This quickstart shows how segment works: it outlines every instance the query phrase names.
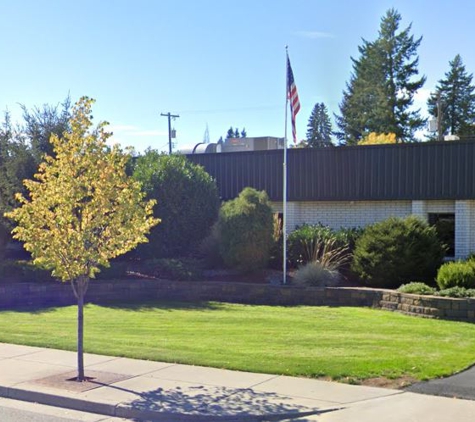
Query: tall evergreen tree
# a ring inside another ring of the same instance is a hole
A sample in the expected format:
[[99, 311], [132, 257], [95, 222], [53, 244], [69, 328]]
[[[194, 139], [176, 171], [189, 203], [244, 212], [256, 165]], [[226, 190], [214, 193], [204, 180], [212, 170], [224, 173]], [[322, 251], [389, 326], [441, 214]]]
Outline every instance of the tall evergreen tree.
[[449, 71], [445, 74], [445, 78], [439, 81], [435, 91], [427, 101], [429, 114], [435, 117], [439, 116], [438, 115], [437, 99], [440, 94], [440, 105], [442, 113], [442, 120], [441, 125], [443, 134], [464, 135], [471, 135], [475, 134], [475, 86], [472, 84], [473, 74], [468, 74], [462, 61], [461, 56], [457, 54], [453, 60], [449, 62], [450, 67]]
[[[247, 133], [244, 127], [241, 132], [239, 131], [238, 127], [234, 128], [231, 126], [227, 131], [225, 139], [234, 138], [243, 138], [247, 137]], [[222, 138], [221, 136], [220, 140]]]
[[310, 116], [307, 128], [307, 143], [308, 147], [322, 147], [331, 146], [332, 124], [325, 104], [323, 103], [316, 103]]
[[232, 126], [228, 129], [226, 136], [226, 139], [233, 138], [234, 138], [234, 130]]
[[401, 16], [395, 9], [389, 9], [382, 18], [377, 40], [370, 42], [363, 39], [363, 45], [359, 47], [360, 58], [353, 60], [353, 73], [343, 94], [343, 99], [340, 105], [340, 115], [336, 119], [339, 130], [337, 134], [342, 143], [355, 144], [363, 137], [369, 133], [395, 133], [399, 142], [410, 141], [414, 140], [414, 132], [425, 124], [425, 120], [421, 118], [419, 110], [411, 110], [415, 93], [425, 84], [425, 77], [417, 78], [418, 72], [418, 61], [417, 50], [423, 37], [415, 39], [411, 33], [411, 24], [404, 30], [399, 31]]

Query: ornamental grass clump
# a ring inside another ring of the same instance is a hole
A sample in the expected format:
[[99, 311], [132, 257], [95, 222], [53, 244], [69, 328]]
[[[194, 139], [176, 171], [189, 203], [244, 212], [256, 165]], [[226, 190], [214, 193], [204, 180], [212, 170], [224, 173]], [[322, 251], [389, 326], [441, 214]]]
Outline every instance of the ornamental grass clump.
[[344, 266], [350, 258], [347, 246], [338, 246], [338, 241], [334, 237], [324, 240], [313, 239], [303, 242], [303, 249], [305, 256], [309, 257], [309, 261], [296, 272], [294, 279], [297, 284], [303, 284], [313, 286], [320, 286], [320, 287], [336, 285], [341, 279], [340, 268]]

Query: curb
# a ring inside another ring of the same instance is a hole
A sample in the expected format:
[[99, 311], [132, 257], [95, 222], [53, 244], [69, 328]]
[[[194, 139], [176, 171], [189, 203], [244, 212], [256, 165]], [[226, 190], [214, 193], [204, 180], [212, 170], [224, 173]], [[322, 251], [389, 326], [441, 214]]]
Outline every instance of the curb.
[[280, 421], [300, 418], [310, 416], [318, 415], [344, 409], [342, 407], [303, 412], [292, 412], [275, 414], [241, 415], [199, 415], [165, 412], [147, 409], [139, 409], [126, 404], [110, 404], [41, 392], [21, 389], [22, 388], [0, 386], [0, 396], [6, 398], [22, 401], [30, 402], [67, 409], [93, 413], [112, 417], [116, 417], [129, 419], [150, 420], [161, 422], [239, 422]]

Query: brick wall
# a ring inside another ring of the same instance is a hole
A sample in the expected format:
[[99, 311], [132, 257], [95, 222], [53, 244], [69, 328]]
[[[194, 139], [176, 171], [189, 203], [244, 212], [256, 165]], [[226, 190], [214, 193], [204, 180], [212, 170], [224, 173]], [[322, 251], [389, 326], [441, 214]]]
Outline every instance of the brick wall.
[[[475, 250], [475, 201], [431, 200], [416, 200], [412, 201], [337, 201], [287, 202], [287, 231], [293, 231], [297, 225], [321, 223], [335, 229], [343, 227], [364, 227], [375, 222], [384, 220], [392, 216], [403, 217], [413, 214], [427, 221], [429, 213], [455, 213], [455, 258], [462, 259]], [[275, 212], [282, 212], [282, 202], [272, 202]]]
[[[87, 301], [93, 303], [128, 303], [136, 301], [165, 300], [172, 301], [218, 301], [235, 303], [290, 306], [294, 305], [370, 307], [400, 312], [417, 316], [475, 322], [475, 299], [456, 299], [406, 294], [388, 290], [359, 288], [327, 288], [323, 289], [286, 286], [274, 286], [266, 284], [233, 283], [215, 282], [181, 282], [162, 280], [118, 280], [114, 281], [92, 282], [86, 297]], [[74, 305], [76, 302], [69, 284], [56, 283], [13, 283], [0, 286], [0, 309], [19, 308], [33, 309], [37, 307]]]
[[[287, 205], [287, 230], [293, 230], [298, 225], [306, 223], [312, 224], [319, 222], [332, 228], [337, 229], [344, 227], [364, 227], [375, 222], [385, 220], [391, 216], [400, 217], [404, 217], [410, 215], [412, 211], [412, 201], [348, 201], [344, 202], [330, 201], [313, 201], [311, 202], [288, 202]], [[276, 212], [282, 212], [282, 203], [272, 203]]]
[[455, 240], [456, 238], [455, 247], [455, 254], [456, 258], [463, 258], [475, 250], [475, 201], [455, 201]]

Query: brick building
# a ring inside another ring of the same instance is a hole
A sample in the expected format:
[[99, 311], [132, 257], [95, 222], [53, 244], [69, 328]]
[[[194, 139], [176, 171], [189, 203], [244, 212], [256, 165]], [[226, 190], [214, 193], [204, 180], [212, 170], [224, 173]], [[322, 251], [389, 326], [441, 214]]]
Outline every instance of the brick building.
[[[289, 231], [304, 223], [321, 223], [336, 229], [343, 227], [363, 227], [391, 216], [404, 217], [413, 214], [417, 215], [438, 227], [450, 247], [449, 255], [462, 258], [475, 251], [475, 142], [456, 141], [445, 142], [324, 148], [320, 149], [288, 149], [288, 162], [287, 227]], [[235, 198], [244, 187], [250, 186], [267, 192], [277, 213], [282, 211], [283, 150], [193, 155], [189, 159], [205, 168], [216, 179], [222, 200]]]

